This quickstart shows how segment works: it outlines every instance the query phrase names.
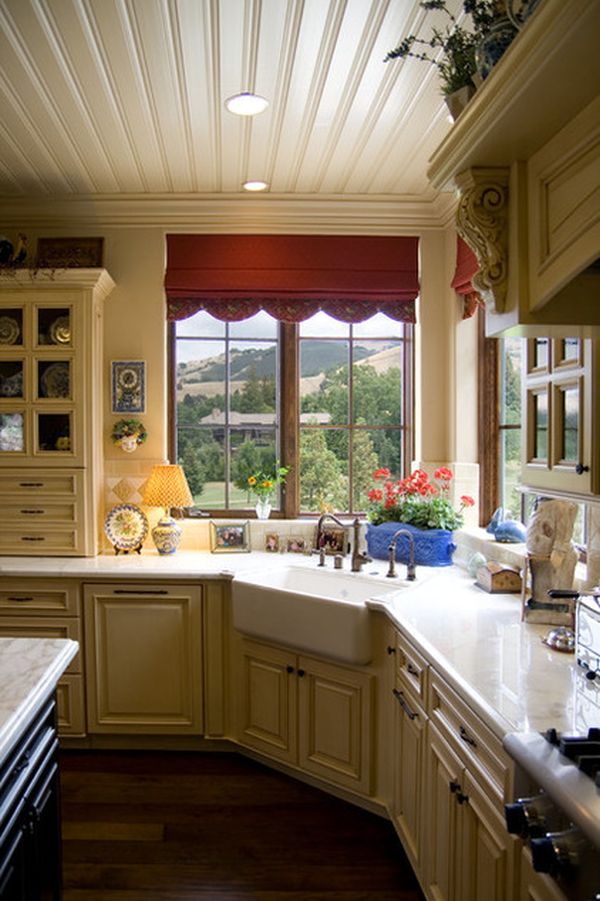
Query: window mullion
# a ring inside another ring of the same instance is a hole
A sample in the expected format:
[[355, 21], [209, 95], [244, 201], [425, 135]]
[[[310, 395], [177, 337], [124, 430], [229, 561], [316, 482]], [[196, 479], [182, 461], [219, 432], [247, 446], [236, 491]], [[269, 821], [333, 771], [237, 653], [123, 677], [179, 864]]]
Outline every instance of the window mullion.
[[287, 478], [282, 499], [282, 512], [285, 518], [293, 518], [299, 515], [299, 470], [300, 466], [299, 453], [299, 352], [298, 327], [291, 323], [280, 323], [281, 370], [280, 419], [282, 464], [292, 468]]

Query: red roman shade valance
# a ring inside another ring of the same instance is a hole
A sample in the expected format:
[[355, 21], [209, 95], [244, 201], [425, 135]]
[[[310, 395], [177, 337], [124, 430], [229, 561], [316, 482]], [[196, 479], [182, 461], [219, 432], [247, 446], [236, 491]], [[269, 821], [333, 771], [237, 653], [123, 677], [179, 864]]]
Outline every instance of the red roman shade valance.
[[476, 256], [463, 239], [458, 236], [457, 241], [457, 257], [455, 274], [450, 286], [463, 298], [463, 319], [470, 318], [483, 303], [482, 299], [472, 284], [472, 278], [477, 273], [479, 266]]
[[414, 322], [415, 302], [418, 292], [418, 241], [417, 237], [261, 235], [167, 235], [167, 269], [165, 281], [168, 320], [184, 319], [203, 308], [220, 320], [242, 320], [263, 309], [279, 320], [299, 322], [322, 310], [343, 321], [356, 322], [365, 320], [381, 310], [397, 321]]

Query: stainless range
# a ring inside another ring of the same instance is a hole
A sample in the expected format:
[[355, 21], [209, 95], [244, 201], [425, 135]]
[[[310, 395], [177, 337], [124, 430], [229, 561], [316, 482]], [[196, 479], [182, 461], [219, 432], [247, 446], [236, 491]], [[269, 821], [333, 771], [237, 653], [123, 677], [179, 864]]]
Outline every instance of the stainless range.
[[505, 736], [504, 747], [517, 763], [516, 784], [517, 801], [506, 806], [507, 831], [519, 835], [527, 841], [531, 851], [533, 868], [553, 879], [569, 901], [597, 901], [600, 897], [600, 723], [598, 728], [590, 728], [584, 736], [564, 736], [551, 729], [544, 733], [513, 733]]

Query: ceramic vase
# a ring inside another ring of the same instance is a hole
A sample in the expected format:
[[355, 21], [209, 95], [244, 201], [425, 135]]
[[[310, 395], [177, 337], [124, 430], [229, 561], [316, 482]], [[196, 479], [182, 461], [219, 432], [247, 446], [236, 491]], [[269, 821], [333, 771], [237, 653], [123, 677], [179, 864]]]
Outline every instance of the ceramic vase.
[[[414, 546], [414, 561], [417, 565], [432, 566], [448, 566], [452, 564], [452, 556], [457, 546], [453, 542], [453, 531], [441, 529], [420, 529], [408, 524], [397, 522], [386, 522], [379, 525], [367, 524], [366, 540], [369, 554], [372, 558], [383, 559], [388, 559], [389, 553], [389, 546], [393, 536], [399, 529], [405, 529], [413, 536]], [[406, 535], [402, 535], [397, 538], [395, 556], [396, 562], [408, 563], [410, 556], [410, 540]]]
[[271, 501], [270, 497], [258, 497], [255, 509], [256, 513], [257, 520], [268, 520], [270, 515], [271, 509]]
[[502, 16], [491, 26], [488, 32], [478, 45], [475, 52], [477, 72], [481, 79], [487, 78], [494, 65], [498, 62], [511, 43], [518, 31], [508, 16]]

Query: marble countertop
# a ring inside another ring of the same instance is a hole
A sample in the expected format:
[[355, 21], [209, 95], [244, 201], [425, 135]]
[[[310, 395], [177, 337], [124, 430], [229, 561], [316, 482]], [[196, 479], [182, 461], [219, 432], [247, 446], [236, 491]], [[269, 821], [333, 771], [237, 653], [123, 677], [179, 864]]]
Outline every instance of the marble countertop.
[[[458, 566], [439, 568], [417, 567], [417, 582], [410, 584], [397, 582], [398, 590], [378, 597], [380, 586], [390, 587], [390, 580], [385, 579], [386, 561], [376, 560], [364, 567], [362, 574], [373, 578], [373, 599], [367, 602], [370, 609], [384, 612], [413, 642], [458, 691], [469, 699], [484, 720], [500, 738], [510, 731], [539, 731], [553, 726], [568, 733], [584, 733], [590, 725], [600, 726], [600, 685], [588, 682], [572, 656], [552, 650], [541, 642], [550, 627], [521, 623], [520, 595], [490, 594], [475, 586], [472, 578]], [[176, 555], [160, 556], [156, 551], [145, 551], [140, 555], [105, 555], [92, 558], [44, 558], [0, 557], [0, 576], [112, 579], [158, 578], [189, 580], [234, 578], [236, 573], [288, 565], [316, 567], [316, 558], [300, 554], [272, 554], [264, 552], [213, 554], [209, 552], [179, 551]]]
[[58, 680], [78, 650], [78, 643], [69, 639], [21, 638], [0, 638], [0, 765], [28, 724], [54, 689]]

